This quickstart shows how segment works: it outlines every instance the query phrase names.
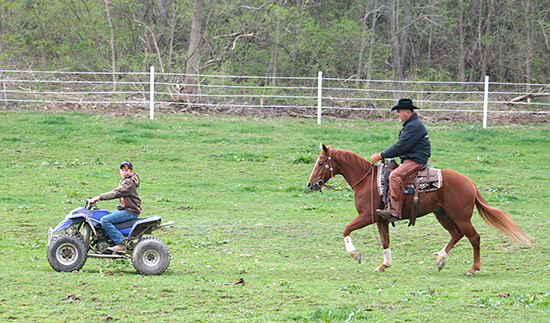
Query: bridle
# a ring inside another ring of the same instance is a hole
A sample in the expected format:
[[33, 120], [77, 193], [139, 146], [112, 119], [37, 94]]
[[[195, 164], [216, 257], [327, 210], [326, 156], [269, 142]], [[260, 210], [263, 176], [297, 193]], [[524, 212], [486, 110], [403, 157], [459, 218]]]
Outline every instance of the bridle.
[[[329, 189], [336, 189], [336, 186], [333, 186], [327, 185], [324, 179], [327, 171], [330, 171], [330, 179], [334, 179], [334, 169], [331, 165], [332, 158], [329, 154], [329, 156], [326, 156], [327, 162], [324, 166], [324, 170], [322, 176], [320, 180], [318, 180], [316, 184], [318, 185], [320, 189], [323, 187], [325, 187]], [[321, 162], [320, 158], [318, 162]]]

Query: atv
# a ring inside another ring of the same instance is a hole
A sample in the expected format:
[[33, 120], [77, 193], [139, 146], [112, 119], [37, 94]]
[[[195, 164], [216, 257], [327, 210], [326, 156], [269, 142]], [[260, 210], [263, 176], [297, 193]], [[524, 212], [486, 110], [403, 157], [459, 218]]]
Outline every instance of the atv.
[[61, 272], [71, 272], [80, 270], [84, 265], [88, 257], [95, 258], [130, 259], [135, 269], [140, 273], [146, 275], [160, 275], [169, 267], [171, 257], [167, 246], [161, 239], [147, 235], [160, 228], [173, 225], [173, 221], [162, 223], [160, 216], [143, 217], [114, 225], [124, 235], [127, 248], [127, 254], [112, 253], [106, 250], [114, 244], [100, 224], [101, 218], [111, 213], [107, 210], [101, 210], [96, 207], [92, 210], [92, 205], [86, 201], [85, 206], [73, 209], [54, 229], [50, 228], [48, 232], [48, 244], [47, 255], [48, 261], [52, 268]]

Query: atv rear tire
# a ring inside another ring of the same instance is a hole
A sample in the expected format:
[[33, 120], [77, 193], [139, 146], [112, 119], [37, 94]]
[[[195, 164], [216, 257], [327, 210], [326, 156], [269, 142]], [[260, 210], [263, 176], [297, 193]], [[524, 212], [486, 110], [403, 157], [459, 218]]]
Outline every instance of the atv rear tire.
[[139, 241], [136, 245], [132, 253], [132, 263], [135, 269], [140, 273], [146, 275], [160, 275], [168, 268], [171, 258], [169, 250], [166, 244], [161, 240], [152, 236], [148, 236]]
[[65, 232], [55, 236], [54, 236], [49, 245], [47, 252], [48, 261], [52, 268], [61, 272], [71, 272], [80, 270], [85, 264], [87, 257], [87, 250], [86, 245], [80, 236]]

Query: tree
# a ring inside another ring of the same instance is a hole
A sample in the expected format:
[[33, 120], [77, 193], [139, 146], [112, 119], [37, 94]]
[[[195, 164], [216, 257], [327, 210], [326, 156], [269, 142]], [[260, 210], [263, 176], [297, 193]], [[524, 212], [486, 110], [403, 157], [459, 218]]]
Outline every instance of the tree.
[[[526, 69], [526, 73], [525, 77], [527, 83], [531, 83], [533, 80], [533, 72], [532, 70], [534, 57], [535, 35], [535, 16], [536, 18], [535, 10], [535, 6], [532, 0], [525, 0], [525, 8], [526, 40], [526, 63], [525, 61]], [[528, 91], [530, 88], [528, 86]]]
[[410, 78], [433, 78], [466, 81], [480, 81], [488, 74], [496, 82], [549, 82], [550, 75], [550, 2], [546, 0], [424, 0], [351, 0], [329, 1], [279, 0], [218, 0], [205, 4], [204, 0], [187, 1], [183, 0], [86, 0], [72, 1], [0, 0], [0, 63], [6, 68], [27, 68], [99, 71], [143, 71], [153, 64], [160, 64], [160, 71], [187, 72], [186, 84], [194, 85], [198, 73], [218, 73], [238, 75], [289, 76], [313, 76], [321, 69], [329, 77], [392, 78], [399, 80]]
[[111, 58], [112, 76], [113, 80], [113, 91], [116, 91], [116, 64], [114, 40], [114, 31], [110, 13], [109, 8], [109, 1], [105, 0], [105, 4], [107, 16], [107, 20], [108, 20], [110, 28], [110, 36]]
[[199, 72], [200, 44], [202, 36], [201, 32], [202, 24], [202, 19], [204, 3], [204, 0], [195, 0], [195, 4], [193, 14], [192, 26], [191, 31], [189, 44], [188, 55], [185, 72], [186, 73], [185, 82], [186, 86], [185, 90], [189, 93], [194, 93], [194, 85], [197, 80], [196, 74], [197, 76]]
[[281, 37], [281, 30], [282, 16], [281, 9], [283, 5], [283, 0], [278, 0], [277, 7], [276, 16], [275, 35], [275, 39], [273, 44], [271, 48], [271, 59], [270, 63], [272, 74], [271, 72], [272, 80], [272, 85], [275, 86], [276, 84], [276, 77], [278, 76], [279, 58], [280, 47]]

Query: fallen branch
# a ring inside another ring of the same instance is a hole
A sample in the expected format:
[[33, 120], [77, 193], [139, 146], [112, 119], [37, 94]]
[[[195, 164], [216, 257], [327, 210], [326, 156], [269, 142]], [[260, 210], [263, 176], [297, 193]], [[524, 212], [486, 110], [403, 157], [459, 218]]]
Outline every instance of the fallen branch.
[[521, 103], [521, 101], [527, 100], [529, 104], [533, 98], [545, 96], [550, 96], [550, 93], [545, 92], [550, 86], [550, 84], [546, 85], [546, 86], [539, 88], [536, 92], [534, 91], [527, 93], [511, 99], [506, 103], [509, 105]]

